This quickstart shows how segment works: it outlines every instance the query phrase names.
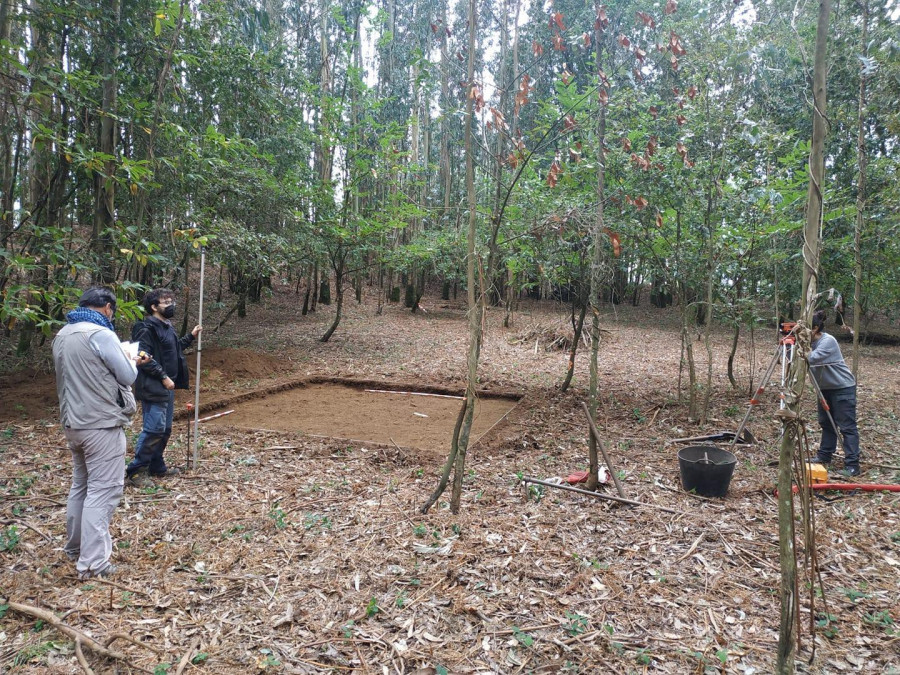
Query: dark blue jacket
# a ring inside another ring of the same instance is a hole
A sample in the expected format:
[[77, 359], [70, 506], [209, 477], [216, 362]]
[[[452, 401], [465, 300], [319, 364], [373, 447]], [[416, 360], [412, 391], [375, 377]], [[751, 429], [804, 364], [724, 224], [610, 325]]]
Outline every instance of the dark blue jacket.
[[190, 332], [178, 339], [172, 324], [152, 316], [134, 324], [131, 337], [133, 342], [138, 342], [140, 350], [147, 352], [152, 358], [148, 363], [138, 367], [138, 374], [134, 388], [135, 396], [138, 400], [153, 401], [166, 401], [169, 395], [161, 381], [167, 376], [173, 380], [176, 389], [189, 389], [189, 372], [183, 350], [193, 343], [194, 337]]

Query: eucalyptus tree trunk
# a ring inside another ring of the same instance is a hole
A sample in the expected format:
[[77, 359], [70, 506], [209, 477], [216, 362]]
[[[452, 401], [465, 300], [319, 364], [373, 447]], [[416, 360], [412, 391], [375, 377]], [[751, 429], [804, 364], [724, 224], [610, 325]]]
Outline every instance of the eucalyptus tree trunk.
[[[560, 389], [561, 392], [567, 392], [573, 378], [576, 359], [577, 349], [580, 342], [587, 311], [588, 303], [584, 301], [583, 290], [577, 294], [577, 299], [573, 303], [571, 316], [573, 328], [573, 339], [569, 350], [567, 372]], [[577, 319], [575, 317], [576, 306], [580, 306], [579, 313]]]
[[[791, 477], [794, 453], [799, 441], [799, 409], [808, 369], [807, 359], [797, 358], [792, 361], [789, 377], [789, 388], [785, 393], [786, 408], [781, 417], [784, 432], [780, 449], [778, 479], [779, 551], [781, 573], [780, 597], [781, 601], [780, 624], [776, 668], [779, 675], [793, 674], [798, 607], [797, 567], [794, 544], [794, 520]], [[820, 236], [823, 213], [824, 150], [826, 131], [826, 59], [831, 0], [821, 0], [819, 5], [813, 73], [813, 126], [809, 165], [810, 178], [802, 254], [803, 262], [803, 308], [800, 318], [809, 327], [817, 293], [820, 249]], [[800, 336], [800, 341], [809, 340], [808, 328]]]
[[113, 240], [112, 231], [115, 225], [115, 182], [112, 178], [116, 171], [116, 140], [117, 134], [116, 111], [118, 80], [117, 76], [119, 49], [119, 27], [121, 12], [120, 0], [105, 0], [101, 14], [104, 27], [99, 45], [100, 56], [103, 64], [102, 100], [100, 113], [99, 150], [107, 157], [102, 169], [94, 173], [94, 219], [92, 237], [92, 245], [97, 261], [95, 281], [104, 284], [114, 282], [113, 257]]
[[346, 251], [340, 245], [333, 259], [333, 266], [335, 274], [336, 307], [334, 321], [320, 339], [321, 342], [328, 342], [337, 328], [342, 318], [342, 311], [344, 296], [344, 284]]
[[[316, 161], [320, 186], [324, 189], [325, 185], [330, 182], [332, 175], [332, 150], [330, 137], [331, 111], [331, 103], [329, 99], [332, 89], [332, 74], [329, 62], [330, 57], [328, 35], [328, 0], [321, 0], [320, 29], [320, 69], [319, 86], [323, 104], [319, 114], [319, 140], [316, 147]], [[321, 215], [321, 205], [316, 205], [316, 221]]]
[[714, 280], [716, 270], [715, 261], [715, 228], [713, 220], [714, 202], [714, 192], [717, 188], [717, 181], [714, 177], [708, 187], [706, 212], [704, 220], [708, 236], [707, 245], [707, 268], [705, 310], [703, 315], [705, 319], [703, 329], [704, 345], [707, 357], [707, 367], [706, 382], [700, 410], [700, 423], [705, 424], [708, 418], [713, 380], [713, 353], [711, 343], [711, 333], [713, 320]]
[[441, 117], [440, 152], [440, 178], [443, 195], [443, 211], [441, 219], [441, 223], [449, 223], [451, 203], [452, 177], [450, 151], [450, 115], [446, 114], [451, 105], [450, 98], [449, 72], [450, 68], [448, 53], [447, 34], [447, 0], [442, 0], [441, 7], [442, 28], [440, 33], [441, 69], [441, 108], [445, 113]]
[[[179, 14], [171, 40], [167, 49], [165, 57], [159, 71], [152, 94], [154, 101], [153, 115], [146, 139], [145, 155], [150, 167], [155, 170], [155, 143], [159, 128], [164, 114], [163, 107], [168, 78], [170, 72], [174, 54], [184, 23], [187, 0], [180, 0]], [[138, 187], [135, 212], [135, 222], [138, 238], [144, 237], [145, 217], [148, 210], [147, 206], [149, 191]], [[133, 259], [133, 270], [132, 279], [141, 279], [144, 284], [149, 280], [150, 275], [148, 267], [140, 268], [136, 255]]]
[[[13, 140], [21, 137], [21, 129], [14, 129], [13, 120], [17, 106], [17, 89], [12, 86], [4, 86], [0, 103], [0, 248], [8, 247], [13, 230], [13, 199], [15, 176], [14, 165]], [[10, 40], [12, 0], [0, 0], [0, 44]], [[0, 258], [0, 293], [5, 286], [7, 266], [6, 258]], [[5, 81], [10, 75], [8, 65], [4, 62], [0, 66], [0, 75]]]
[[[32, 0], [30, 10], [32, 14], [31, 27], [32, 49], [28, 50], [32, 57], [29, 66], [31, 84], [30, 99], [24, 107], [32, 129], [38, 129], [42, 126], [52, 128], [54, 124], [52, 103], [53, 93], [48, 81], [52, 48], [49, 30], [43, 23], [43, 8], [39, 0]], [[30, 218], [27, 228], [34, 231], [48, 226], [50, 186], [53, 169], [52, 163], [53, 153], [50, 139], [35, 135], [32, 140], [32, 149], [27, 166], [27, 188], [25, 206]], [[36, 324], [31, 320], [19, 322], [20, 333], [16, 352], [21, 356], [29, 351]], [[46, 287], [49, 281], [48, 266], [39, 266], [29, 272], [29, 283], [36, 288]], [[34, 238], [32, 246], [38, 246], [39, 238]]]
[[[417, 166], [420, 166], [420, 86], [419, 79], [420, 69], [418, 63], [414, 61], [410, 66], [410, 87], [412, 98], [412, 105], [410, 123], [410, 165], [408, 169], [407, 181], [411, 190], [417, 189], [419, 175]], [[416, 297], [418, 273], [418, 264], [414, 261], [408, 269], [405, 293], [406, 305], [414, 314], [417, 310], [419, 298]], [[405, 231], [406, 242], [411, 242], [417, 235], [420, 229], [420, 220], [419, 216], [413, 216], [410, 221]]]
[[[604, 155], [607, 111], [605, 103], [601, 101], [600, 106], [597, 133], [597, 211], [592, 233], [592, 254], [590, 272], [590, 286], [588, 302], [591, 314], [591, 347], [589, 371], [589, 387], [588, 406], [591, 418], [596, 420], [598, 401], [599, 381], [598, 358], [600, 343], [600, 303], [603, 286], [609, 275], [603, 252], [605, 185], [605, 159]], [[595, 491], [599, 483], [599, 466], [597, 442], [593, 434], [589, 434], [589, 470], [585, 490]], [[595, 65], [598, 71], [598, 82], [602, 88], [603, 77], [601, 68], [602, 44], [601, 29], [598, 22], [594, 36], [596, 48]], [[597, 6], [598, 14], [601, 6], [598, 1]]]
[[[318, 139], [315, 148], [314, 164], [318, 179], [318, 188], [313, 206], [313, 217], [316, 229], [322, 228], [326, 203], [332, 200], [330, 188], [333, 168], [333, 161], [331, 133], [332, 115], [332, 103], [330, 99], [332, 91], [332, 73], [330, 65], [330, 55], [328, 34], [329, 0], [320, 0], [320, 35], [319, 92], [320, 102], [316, 127]], [[318, 302], [331, 304], [322, 300], [319, 282], [319, 264], [316, 260], [314, 285], [312, 292], [313, 303], [310, 311], [315, 311]], [[327, 276], [323, 272], [323, 279]]]
[[[41, 126], [52, 126], [52, 91], [45, 79], [50, 64], [49, 57], [51, 53], [50, 35], [42, 21], [43, 8], [39, 0], [31, 0], [32, 58], [29, 68], [31, 77], [31, 87], [28, 113], [32, 128], [37, 129]], [[51, 162], [52, 155], [50, 139], [34, 137], [32, 143], [32, 149], [27, 166], [28, 178], [27, 208], [31, 219], [31, 227], [40, 227], [47, 224], [47, 202], [52, 171]]]
[[[513, 85], [510, 75], [508, 17], [510, 0], [503, 0], [501, 9], [498, 15], [500, 34], [499, 70], [497, 80], [499, 93], [498, 109], [502, 115], [509, 117], [508, 103], [509, 99], [509, 90]], [[492, 221], [495, 231], [498, 227], [503, 207], [503, 184], [504, 164], [506, 160], [507, 130], [504, 126], [505, 122], [495, 118], [496, 144], [493, 163], [494, 197], [494, 205], [492, 211]], [[495, 275], [492, 268], [490, 277], [485, 280], [489, 287], [484, 291], [490, 296], [484, 300], [496, 307], [502, 300], [501, 289], [504, 282], [500, 274]], [[500, 255], [496, 237], [492, 237], [490, 254], [491, 260], [499, 260]]]
[[460, 508], [465, 462], [476, 402], [477, 370], [482, 335], [481, 326], [483, 303], [483, 293], [479, 293], [476, 287], [476, 266], [475, 249], [477, 208], [474, 175], [474, 149], [472, 128], [474, 121], [474, 102], [472, 94], [474, 84], [476, 14], [476, 0], [469, 0], [467, 87], [468, 91], [464, 116], [465, 132], [466, 179], [468, 217], [467, 248], [467, 283], [469, 340], [467, 360], [467, 382], [465, 400], [460, 412], [453, 435], [450, 452], [437, 488], [422, 508], [423, 514], [437, 501], [446, 488], [451, 470], [455, 470], [450, 505], [451, 512], [458, 513]]
[[[861, 306], [861, 288], [863, 268], [862, 264], [861, 245], [862, 236], [865, 225], [868, 153], [866, 148], [865, 129], [867, 72], [864, 67], [860, 74], [858, 105], [858, 130], [857, 143], [858, 165], [857, 194], [856, 204], [857, 208], [854, 232], [854, 252], [855, 262], [854, 266], [853, 321], [852, 372], [858, 382], [859, 337]], [[868, 39], [869, 9], [868, 0], [862, 0], [862, 24], [861, 47], [863, 56], [868, 57]]]
[[689, 300], [688, 288], [681, 277], [680, 255], [682, 239], [681, 234], [682, 230], [681, 211], [676, 211], [675, 271], [672, 277], [674, 281], [673, 286], [678, 297], [678, 301], [680, 320], [681, 351], [679, 364], [678, 387], [678, 402], [681, 403], [682, 381], [682, 373], [686, 365], [688, 373], [688, 414], [691, 421], [696, 421], [698, 416], [697, 405], [697, 383], [696, 368], [691, 337], [691, 329], [696, 321], [696, 305]]
[[[481, 326], [485, 290], [476, 287], [476, 236], [477, 208], [474, 171], [475, 160], [473, 139], [474, 105], [473, 95], [469, 95], [466, 100], [465, 127], [466, 180], [468, 219], [467, 244], [467, 285], [469, 340], [467, 363], [466, 409], [459, 435], [450, 505], [451, 513], [459, 513], [466, 456], [476, 400], [477, 371], [482, 335]], [[475, 38], [477, 25], [476, 0], [469, 0], [469, 19], [467, 85], [470, 92], [474, 86]]]

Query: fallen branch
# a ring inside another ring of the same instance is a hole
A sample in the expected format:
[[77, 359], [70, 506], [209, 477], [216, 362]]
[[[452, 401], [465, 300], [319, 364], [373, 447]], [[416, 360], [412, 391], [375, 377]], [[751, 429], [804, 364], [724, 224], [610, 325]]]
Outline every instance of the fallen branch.
[[692, 544], [686, 553], [676, 560], [675, 562], [678, 563], [682, 561], [691, 556], [705, 536], [705, 533], [701, 533], [697, 538]]
[[201, 639], [198, 635], [180, 660], [176, 670], [175, 675], [180, 675], [184, 670], [190, 661], [192, 655], [199, 647]]
[[120, 639], [124, 640], [145, 648], [160, 656], [165, 655], [164, 651], [143, 642], [125, 633], [115, 633], [106, 640], [104, 644], [105, 647], [109, 647], [115, 640]]
[[94, 671], [90, 667], [83, 653], [81, 645], [81, 639], [76, 637], [75, 642], [75, 651], [76, 657], [78, 661], [85, 673], [85, 675], [94, 675]]
[[[83, 644], [99, 655], [115, 660], [125, 662], [130, 666], [132, 665], [125, 654], [108, 649], [86, 634], [60, 621], [54, 613], [43, 609], [11, 601], [0, 597], [0, 604], [7, 604], [12, 611], [41, 620], [55, 628], [75, 641], [77, 651]], [[79, 661], [88, 673], [92, 672], [85, 661], [81, 662], [84, 654]]]
[[49, 542], [53, 541], [51, 537], [40, 530], [31, 525], [26, 522], [13, 519], [9, 519], [0, 521], [0, 525], [8, 526], [13, 525], [20, 525], [29, 529], [35, 532]]
[[562, 484], [552, 483], [529, 477], [523, 477], [523, 483], [532, 483], [554, 488], [570, 491], [594, 497], [599, 499], [606, 500], [638, 506], [644, 506], [679, 515], [688, 515], [688, 514], [671, 508], [613, 496], [581, 489]]

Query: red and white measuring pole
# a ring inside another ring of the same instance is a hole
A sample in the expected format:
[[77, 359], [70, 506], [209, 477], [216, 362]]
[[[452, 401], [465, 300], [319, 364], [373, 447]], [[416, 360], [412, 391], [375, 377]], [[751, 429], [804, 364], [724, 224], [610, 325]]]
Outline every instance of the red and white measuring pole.
[[207, 421], [228, 415], [236, 411], [234, 410], [229, 410], [224, 412], [215, 414], [202, 418], [197, 419], [196, 422], [198, 423]]

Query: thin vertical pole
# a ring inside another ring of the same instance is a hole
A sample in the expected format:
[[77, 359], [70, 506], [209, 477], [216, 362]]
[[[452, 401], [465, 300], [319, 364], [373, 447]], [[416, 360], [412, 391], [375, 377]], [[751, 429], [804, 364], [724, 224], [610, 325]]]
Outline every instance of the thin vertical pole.
[[[202, 338], [203, 334], [202, 331], [198, 334], [196, 351], [197, 355], [195, 374], [194, 429], [192, 469], [196, 471], [198, 461], [199, 420], [200, 406], [200, 386], [201, 372]], [[205, 248], [201, 246], [200, 283], [199, 301], [198, 324], [202, 326], [203, 320], [204, 292], [205, 260]]]

